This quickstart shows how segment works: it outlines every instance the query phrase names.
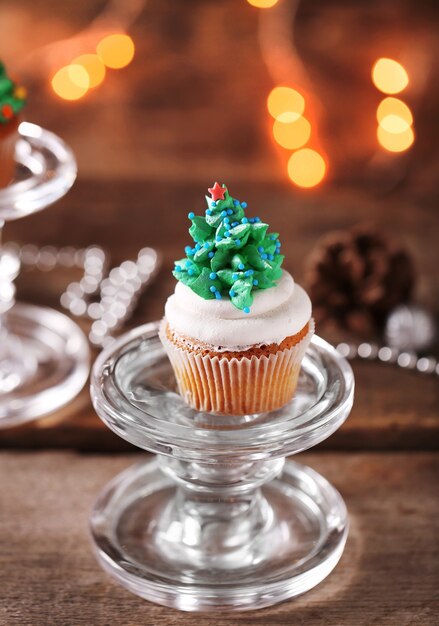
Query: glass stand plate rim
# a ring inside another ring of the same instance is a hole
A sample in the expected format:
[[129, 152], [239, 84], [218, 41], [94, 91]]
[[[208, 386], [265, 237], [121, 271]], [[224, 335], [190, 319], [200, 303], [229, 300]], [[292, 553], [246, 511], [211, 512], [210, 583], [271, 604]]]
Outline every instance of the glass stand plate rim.
[[[320, 396], [315, 403], [300, 414], [294, 413], [292, 403], [283, 409], [282, 419], [272, 420], [276, 412], [238, 429], [230, 428], [200, 427], [196, 419], [200, 414], [192, 411], [195, 421], [184, 423], [171, 419], [166, 403], [167, 389], [158, 389], [154, 412], [149, 407], [133, 403], [117, 379], [117, 368], [122, 367], [125, 359], [130, 358], [133, 370], [142, 364], [140, 356], [148, 353], [148, 347], [154, 350], [157, 360], [163, 359], [164, 352], [158, 338], [159, 322], [153, 322], [139, 327], [123, 335], [99, 355], [94, 365], [91, 380], [91, 392], [95, 409], [103, 421], [121, 437], [140, 447], [153, 452], [175, 456], [188, 460], [217, 461], [231, 454], [241, 455], [248, 459], [265, 458], [295, 453], [313, 446], [327, 437], [343, 423], [350, 411], [353, 402], [354, 380], [351, 366], [332, 346], [318, 336], [313, 337], [304, 360], [304, 372], [307, 367], [320, 373], [323, 381]], [[176, 414], [186, 406], [176, 393], [174, 405], [170, 405]]]

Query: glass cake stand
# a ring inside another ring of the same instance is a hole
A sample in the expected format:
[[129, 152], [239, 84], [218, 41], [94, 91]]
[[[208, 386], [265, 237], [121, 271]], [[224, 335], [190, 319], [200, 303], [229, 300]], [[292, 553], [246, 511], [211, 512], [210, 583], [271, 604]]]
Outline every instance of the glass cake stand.
[[[66, 404], [77, 395], [86, 382], [89, 369], [89, 348], [84, 334], [72, 320], [59, 312], [43, 307], [15, 303], [15, 290], [14, 281], [20, 271], [20, 261], [15, 253], [0, 247], [0, 428], [18, 425], [56, 410]], [[44, 209], [66, 194], [75, 181], [77, 169], [73, 153], [60, 138], [36, 125], [24, 122], [20, 124], [15, 154], [17, 166], [17, 175], [15, 180], [5, 188], [0, 189], [0, 234], [6, 222], [21, 218]]]
[[155, 460], [135, 465], [114, 478], [98, 497], [91, 515], [91, 530], [98, 558], [104, 569], [135, 594], [157, 603], [187, 611], [234, 610], [261, 608], [300, 594], [314, 587], [330, 573], [342, 555], [348, 531], [346, 507], [340, 495], [328, 481], [312, 469], [284, 458], [315, 445], [332, 434], [348, 416], [353, 402], [354, 379], [350, 366], [331, 346], [318, 337], [314, 337], [305, 357], [295, 398], [281, 410], [262, 415], [228, 417], [199, 413], [188, 407], [177, 393], [173, 371], [158, 337], [158, 323], [151, 323], [124, 335], [98, 357], [93, 369], [91, 389], [93, 402], [98, 415], [116, 434], [137, 446], [157, 454]]

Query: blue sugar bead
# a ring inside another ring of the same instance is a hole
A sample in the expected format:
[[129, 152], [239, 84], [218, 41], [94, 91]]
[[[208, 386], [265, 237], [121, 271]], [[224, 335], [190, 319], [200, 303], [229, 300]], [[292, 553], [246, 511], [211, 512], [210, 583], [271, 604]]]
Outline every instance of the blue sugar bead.
[[230, 219], [226, 217], [225, 219], [224, 217], [224, 224], [228, 224], [230, 223]]
[[226, 217], [227, 215], [227, 211], [223, 210], [221, 213], [221, 217]]
[[243, 217], [245, 218], [242, 218], [241, 223], [244, 224], [248, 223], [249, 221], [247, 217]]
[[217, 274], [215, 272], [211, 272], [209, 275], [209, 277], [211, 280], [215, 280], [217, 278]]
[[213, 284], [210, 288], [210, 290], [212, 293], [216, 293], [217, 290], [215, 286]]
[[256, 279], [253, 280], [253, 285], [256, 286], [259, 284], [259, 281]]
[[189, 261], [187, 261], [185, 262], [186, 268], [188, 268], [192, 266], [192, 263]]
[[193, 274], [194, 276], [194, 270], [191, 268], [189, 268], [188, 271], [188, 275], [192, 276]]
[[188, 214], [188, 218], [192, 220], [195, 216], [196, 215], [192, 212], [191, 212], [189, 213]]
[[221, 236], [216, 236], [215, 238], [217, 242], [221, 241], [222, 240]]
[[264, 248], [261, 246], [258, 247], [258, 252], [261, 253], [265, 252], [264, 251]]
[[207, 249], [210, 247], [210, 244], [207, 242], [204, 243], [204, 248]]
[[271, 254], [268, 255], [268, 260], [272, 261], [274, 258], [275, 257]]
[[239, 271], [240, 270], [244, 270], [245, 268], [244, 264], [242, 263], [241, 262], [238, 266]]
[[240, 239], [236, 239], [235, 242], [235, 244], [239, 246], [241, 243]]
[[220, 292], [218, 291], [216, 291], [215, 295], [216, 299], [220, 300], [222, 297]]
[[200, 250], [202, 246], [200, 245], [202, 244], [198, 243], [195, 245], [195, 249], [198, 250]]
[[241, 202], [241, 207], [245, 209], [247, 207], [247, 203], [245, 202]]
[[232, 298], [236, 296], [236, 292], [234, 290], [230, 290], [229, 293], [230, 297], [232, 297]]
[[227, 215], [229, 215], [229, 216], [233, 214], [233, 210], [231, 209], [227, 209]]
[[265, 260], [268, 258], [268, 255], [264, 253], [262, 255], [261, 253], [261, 257], [264, 261]]
[[254, 272], [254, 270], [250, 269], [245, 272], [245, 276], [247, 277], [251, 276]]
[[234, 200], [233, 203], [235, 206], [239, 206], [240, 202], [239, 204], [239, 200]]
[[208, 256], [209, 258], [213, 258], [214, 256], [214, 252], [212, 251], [210, 252], [209, 252]]
[[216, 201], [212, 201], [211, 204], [211, 206], [215, 208], [216, 206]]
[[232, 280], [236, 281], [237, 279], [238, 281], [239, 275], [237, 273], [233, 273], [232, 276]]
[[176, 265], [175, 267], [175, 271], [182, 271], [182, 269], [180, 265]]
[[245, 307], [243, 310], [244, 313], [248, 314], [250, 313], [250, 309], [249, 307]]
[[277, 240], [276, 247], [280, 247], [279, 248], [281, 247], [281, 243], [282, 242], [278, 241]]
[[274, 241], [276, 240], [276, 236], [274, 235], [270, 235], [270, 240]]
[[230, 233], [231, 234], [229, 230], [226, 230], [224, 234], [226, 238], [227, 237], [230, 237]]
[[239, 224], [240, 223], [236, 221], [232, 223], [232, 227], [238, 226]]
[[206, 212], [206, 214], [210, 216], [213, 213], [211, 209], [207, 209]]

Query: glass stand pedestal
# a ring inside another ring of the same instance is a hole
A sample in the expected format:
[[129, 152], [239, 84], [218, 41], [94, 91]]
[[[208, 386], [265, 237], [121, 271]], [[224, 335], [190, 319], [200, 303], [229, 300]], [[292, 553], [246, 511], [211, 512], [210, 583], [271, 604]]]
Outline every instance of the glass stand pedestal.
[[97, 412], [107, 425], [120, 436], [139, 447], [157, 453], [155, 460], [136, 465], [116, 477], [103, 491], [95, 504], [91, 519], [92, 534], [98, 557], [104, 569], [131, 591], [153, 602], [188, 611], [255, 609], [270, 605], [305, 592], [321, 582], [333, 569], [341, 557], [348, 532], [347, 511], [340, 494], [318, 473], [285, 457], [316, 445], [337, 429], [347, 417], [352, 406], [354, 381], [350, 365], [319, 337], [314, 337], [304, 360], [296, 396], [286, 407], [267, 415], [229, 417], [198, 413], [186, 405], [175, 390], [174, 376], [157, 334], [158, 324], [148, 324], [122, 337], [97, 358], [92, 379], [92, 397]]
[[[0, 247], [0, 428], [15, 426], [49, 413], [65, 405], [77, 395], [87, 380], [89, 369], [89, 353], [88, 342], [80, 329], [70, 318], [54, 310], [15, 302], [15, 290], [14, 281], [20, 271], [20, 262], [15, 254]], [[76, 163], [72, 152], [57, 136], [33, 124], [22, 122], [19, 127], [19, 137], [16, 145], [17, 179], [5, 188], [0, 189], [0, 232], [6, 222], [21, 218], [44, 209], [66, 194], [76, 179]]]

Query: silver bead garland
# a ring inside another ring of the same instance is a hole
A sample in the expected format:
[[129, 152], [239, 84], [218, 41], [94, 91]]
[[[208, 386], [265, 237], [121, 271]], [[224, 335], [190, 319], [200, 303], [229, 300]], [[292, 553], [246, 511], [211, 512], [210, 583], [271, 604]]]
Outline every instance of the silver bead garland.
[[109, 263], [107, 253], [97, 245], [84, 248], [46, 246], [39, 248], [31, 243], [21, 246], [10, 241], [3, 248], [18, 256], [24, 266], [35, 267], [43, 271], [49, 271], [58, 267], [83, 269], [84, 273], [80, 281], [70, 283], [60, 298], [60, 304], [74, 316], [87, 318], [93, 320], [88, 339], [96, 346], [104, 347], [113, 341], [113, 333], [124, 325], [132, 315], [141, 294], [154, 278], [160, 265], [160, 258], [156, 250], [146, 247], [140, 250], [135, 261], [127, 260], [111, 270], [106, 277]]

